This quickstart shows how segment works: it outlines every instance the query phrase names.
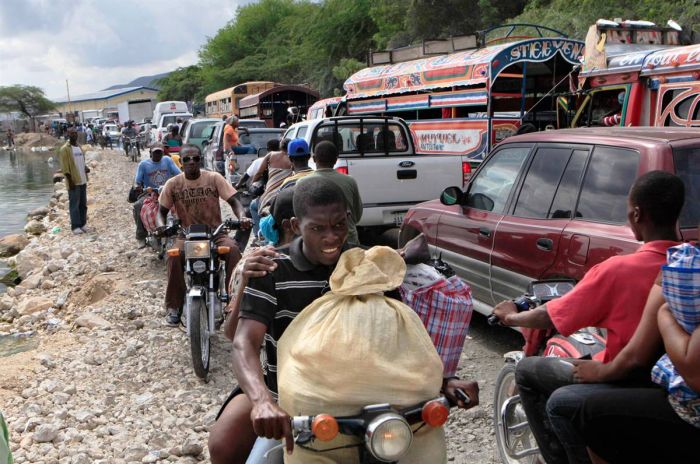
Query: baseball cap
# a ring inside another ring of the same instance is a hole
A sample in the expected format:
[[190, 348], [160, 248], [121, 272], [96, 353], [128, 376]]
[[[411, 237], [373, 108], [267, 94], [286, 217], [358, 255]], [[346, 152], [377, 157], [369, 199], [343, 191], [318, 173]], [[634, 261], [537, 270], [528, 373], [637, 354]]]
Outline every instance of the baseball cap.
[[162, 152], [164, 152], [164, 148], [162, 144], [160, 143], [155, 143], [150, 149], [150, 153], [152, 153], [155, 151], [159, 150]]
[[307, 143], [304, 139], [300, 138], [296, 138], [290, 142], [287, 148], [287, 152], [289, 157], [301, 157], [310, 155], [309, 147]]

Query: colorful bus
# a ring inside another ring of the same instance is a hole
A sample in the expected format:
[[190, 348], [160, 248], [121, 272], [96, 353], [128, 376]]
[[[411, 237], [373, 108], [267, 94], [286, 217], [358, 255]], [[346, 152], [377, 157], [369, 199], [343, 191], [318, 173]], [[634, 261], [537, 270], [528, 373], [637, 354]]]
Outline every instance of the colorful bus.
[[[336, 114], [371, 114], [401, 117], [409, 122], [418, 153], [463, 155], [474, 161], [481, 161], [494, 144], [517, 132], [524, 123], [533, 125], [532, 130], [542, 130], [551, 127], [568, 127], [570, 121], [561, 121], [556, 94], [569, 91], [571, 78], [582, 57], [584, 45], [582, 41], [570, 39], [560, 32], [534, 25], [513, 25], [491, 29], [485, 33], [505, 28], [506, 34], [495, 40], [482, 40], [483, 47], [415, 60], [366, 68], [351, 76], [344, 84], [346, 95]], [[536, 31], [535, 37], [515, 33], [516, 26], [528, 27]], [[547, 33], [557, 37], [546, 37]]]
[[319, 100], [319, 92], [305, 86], [277, 84], [256, 94], [252, 94], [240, 100], [238, 116], [242, 119], [251, 118], [264, 120], [267, 126], [275, 128], [301, 121], [303, 115], [307, 114], [308, 109]]
[[579, 95], [576, 114], [573, 120], [572, 127], [580, 127], [609, 125], [632, 126], [700, 127], [700, 45], [678, 46], [677, 32], [666, 28], [650, 28], [642, 30], [611, 26], [588, 32], [594, 36], [588, 41], [597, 43], [598, 47], [587, 47], [582, 70], [579, 75]]
[[332, 97], [328, 98], [319, 100], [310, 107], [307, 113], [307, 120], [319, 119], [327, 117], [330, 117], [334, 115], [339, 104], [343, 102], [343, 97]]
[[250, 81], [222, 90], [207, 95], [205, 99], [205, 113], [207, 118], [221, 118], [224, 116], [239, 115], [239, 104], [242, 99], [250, 95], [257, 94], [273, 87], [278, 84], [268, 81]]

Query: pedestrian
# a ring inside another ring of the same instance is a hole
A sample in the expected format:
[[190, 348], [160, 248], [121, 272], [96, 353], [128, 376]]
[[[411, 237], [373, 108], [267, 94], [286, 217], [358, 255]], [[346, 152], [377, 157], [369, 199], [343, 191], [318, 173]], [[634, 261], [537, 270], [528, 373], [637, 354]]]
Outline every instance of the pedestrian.
[[6, 130], [7, 143], [8, 147], [14, 147], [14, 135], [11, 127], [8, 127], [7, 132]]
[[69, 209], [72, 233], [76, 235], [86, 233], [87, 209], [87, 203], [86, 190], [89, 170], [86, 165], [84, 153], [77, 143], [77, 131], [73, 128], [68, 128], [67, 133], [68, 140], [59, 150], [59, 158], [62, 172], [64, 176], [68, 191], [69, 201]]
[[338, 158], [338, 151], [335, 145], [329, 141], [322, 141], [315, 146], [313, 154], [313, 159], [316, 165], [316, 170], [311, 174], [298, 180], [296, 185], [301, 185], [309, 179], [319, 177], [323, 177], [331, 181], [341, 189], [345, 197], [348, 208], [348, 235], [347, 242], [351, 244], [360, 244], [356, 224], [361, 220], [363, 209], [362, 202], [357, 182], [350, 176], [340, 173], [333, 168]]
[[303, 138], [296, 138], [289, 143], [288, 148], [288, 155], [293, 165], [293, 174], [285, 179], [282, 184], [279, 190], [290, 188], [294, 186], [298, 180], [314, 172], [308, 163], [311, 157], [311, 156], [308, 144]]

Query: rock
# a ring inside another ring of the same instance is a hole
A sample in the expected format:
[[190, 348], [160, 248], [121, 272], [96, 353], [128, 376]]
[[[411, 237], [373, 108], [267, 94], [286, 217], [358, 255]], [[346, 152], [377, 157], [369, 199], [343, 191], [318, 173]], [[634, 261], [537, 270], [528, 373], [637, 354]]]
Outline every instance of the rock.
[[44, 257], [40, 254], [26, 249], [15, 255], [15, 267], [18, 274], [21, 279], [25, 279], [32, 273], [42, 268], [44, 264]]
[[40, 383], [40, 388], [44, 390], [49, 393], [52, 393], [58, 390], [59, 386], [55, 381], [48, 379], [45, 380]]
[[82, 423], [86, 422], [95, 417], [93, 413], [89, 411], [85, 410], [80, 410], [72, 414], [75, 419]]
[[75, 251], [72, 247], [68, 246], [64, 246], [66, 247], [61, 247], [60, 254], [63, 259], [65, 259], [72, 255]]
[[33, 314], [38, 312], [43, 311], [51, 307], [53, 303], [52, 301], [46, 298], [42, 297], [33, 297], [21, 301], [17, 309], [20, 316], [21, 315], [26, 315]]
[[141, 445], [132, 445], [125, 450], [124, 459], [129, 462], [140, 461], [148, 454], [148, 450], [145, 446]]
[[55, 308], [60, 309], [64, 307], [67, 301], [67, 299], [70, 293], [70, 290], [66, 290], [57, 297], [55, 304], [54, 303]]
[[75, 320], [75, 325], [79, 327], [85, 327], [89, 329], [102, 328], [108, 328], [112, 325], [106, 320], [97, 314], [91, 313], [84, 313]]
[[66, 263], [64, 259], [56, 259], [49, 262], [46, 267], [50, 273], [53, 273], [63, 269], [65, 267]]
[[200, 442], [200, 438], [195, 435], [189, 435], [182, 445], [182, 454], [186, 456], [197, 456], [202, 453], [203, 447]]
[[41, 285], [43, 277], [40, 273], [36, 273], [31, 275], [22, 281], [18, 286], [28, 289], [36, 289]]
[[153, 394], [149, 392], [148, 392], [143, 393], [143, 394], [135, 396], [133, 399], [137, 406], [141, 407], [149, 404], [153, 402], [154, 398]]
[[35, 359], [39, 360], [40, 364], [45, 367], [50, 368], [51, 368], [55, 367], [55, 363], [51, 355], [47, 353], [38, 353], [35, 357]]
[[35, 235], [39, 235], [46, 232], [46, 228], [42, 223], [37, 220], [31, 220], [25, 225], [24, 230], [29, 234]]
[[0, 312], [9, 311], [15, 304], [15, 299], [8, 295], [3, 295], [0, 299]]
[[37, 427], [32, 437], [35, 442], [42, 443], [50, 442], [54, 440], [58, 435], [59, 430], [57, 426], [53, 424], [43, 424]]
[[46, 207], [38, 207], [40, 208], [36, 208], [28, 213], [28, 218], [40, 219], [47, 215], [50, 211], [50, 209]]
[[19, 234], [14, 234], [3, 237], [0, 241], [0, 257], [6, 257], [13, 256], [17, 254], [29, 244], [29, 240], [23, 235]]

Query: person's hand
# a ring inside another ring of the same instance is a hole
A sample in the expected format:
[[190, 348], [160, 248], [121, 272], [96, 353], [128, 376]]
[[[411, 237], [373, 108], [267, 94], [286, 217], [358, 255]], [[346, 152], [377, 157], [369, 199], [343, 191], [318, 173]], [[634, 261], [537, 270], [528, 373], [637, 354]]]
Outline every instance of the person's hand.
[[516, 305], [510, 300], [504, 300], [504, 301], [495, 306], [493, 310], [492, 314], [496, 316], [503, 325], [508, 325], [507, 318], [511, 315], [517, 314], [518, 312]]
[[284, 438], [286, 443], [286, 448], [289, 454], [293, 451], [294, 443], [291, 427], [291, 419], [289, 415], [276, 404], [271, 401], [265, 401], [254, 404], [251, 413], [251, 420], [253, 425], [254, 431], [257, 436], [264, 437], [271, 439], [279, 439]]
[[244, 217], [239, 220], [240, 224], [240, 229], [243, 230], [247, 230], [251, 229], [253, 224], [251, 219], [247, 217]]
[[[451, 378], [446, 381], [443, 386], [443, 392], [445, 396], [452, 404], [456, 404], [458, 407], [466, 410], [474, 407], [479, 404], [479, 387], [477, 382], [473, 381], [462, 380], [455, 378]], [[469, 398], [469, 402], [467, 403], [457, 395], [456, 390], [461, 389]]]
[[572, 372], [573, 378], [576, 383], [596, 383], [604, 381], [603, 369], [604, 365], [602, 362], [590, 360], [572, 360], [574, 367]]
[[280, 255], [272, 246], [267, 246], [258, 248], [245, 257], [242, 270], [243, 276], [246, 278], [253, 278], [262, 277], [275, 270], [278, 265], [272, 260]]

